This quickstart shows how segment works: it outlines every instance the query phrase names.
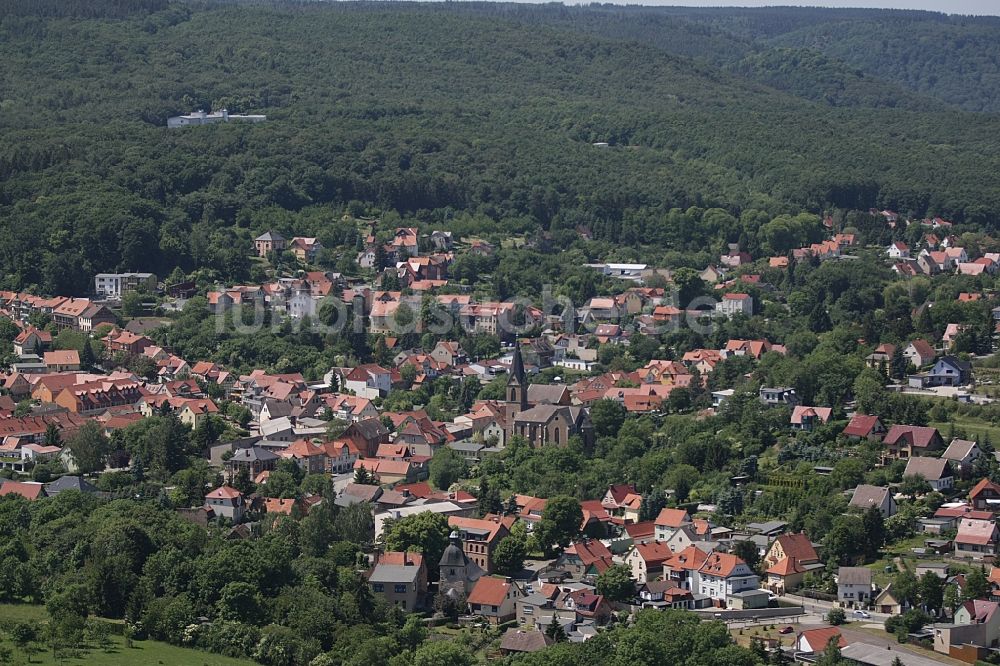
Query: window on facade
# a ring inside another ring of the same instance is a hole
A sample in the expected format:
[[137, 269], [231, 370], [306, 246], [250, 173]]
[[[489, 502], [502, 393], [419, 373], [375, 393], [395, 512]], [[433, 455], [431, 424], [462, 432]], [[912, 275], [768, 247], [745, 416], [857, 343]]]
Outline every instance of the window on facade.
[[397, 593], [406, 593], [407, 589], [407, 588], [406, 584], [395, 584], [394, 587], [394, 592]]
[[384, 591], [384, 585], [380, 583], [377, 583], [373, 584], [373, 591], [377, 593], [380, 593]]
[[533, 614], [533, 608], [529, 606], [524, 606], [522, 612], [523, 614], [528, 615]]

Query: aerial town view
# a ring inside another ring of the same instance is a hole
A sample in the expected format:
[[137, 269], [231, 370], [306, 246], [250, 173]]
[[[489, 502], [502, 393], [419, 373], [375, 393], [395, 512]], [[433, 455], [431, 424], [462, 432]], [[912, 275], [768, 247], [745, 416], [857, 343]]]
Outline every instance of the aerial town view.
[[335, 666], [756, 666], [801, 663], [822, 666], [1000, 665], [1000, 5], [969, 0], [738, 7], [688, 6], [270, 0], [0, 0], [0, 665]]

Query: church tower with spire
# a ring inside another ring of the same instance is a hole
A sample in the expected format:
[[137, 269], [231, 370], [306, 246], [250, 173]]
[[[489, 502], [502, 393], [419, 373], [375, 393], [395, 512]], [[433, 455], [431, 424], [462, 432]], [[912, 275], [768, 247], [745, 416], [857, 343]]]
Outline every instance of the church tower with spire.
[[515, 347], [510, 370], [508, 376], [506, 391], [506, 402], [510, 405], [518, 405], [517, 410], [522, 412], [528, 410], [527, 383], [520, 344], [515, 341]]

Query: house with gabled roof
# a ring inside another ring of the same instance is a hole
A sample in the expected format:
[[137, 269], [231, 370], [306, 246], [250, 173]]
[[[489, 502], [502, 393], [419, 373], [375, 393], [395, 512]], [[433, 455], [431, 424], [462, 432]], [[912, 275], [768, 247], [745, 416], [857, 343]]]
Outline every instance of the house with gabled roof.
[[839, 627], [820, 627], [799, 632], [796, 637], [795, 649], [799, 652], [808, 653], [823, 653], [832, 639], [836, 639], [838, 648], [845, 648], [848, 644], [842, 635]]
[[872, 578], [873, 570], [865, 567], [858, 567], [840, 566], [836, 579], [838, 588], [837, 597], [840, 602], [846, 606], [865, 605], [872, 597]]
[[35, 500], [43, 498], [47, 496], [44, 484], [37, 482], [28, 482], [5, 479], [0, 484], [0, 497], [11, 495], [18, 495], [28, 500]]
[[993, 520], [983, 520], [964, 518], [959, 521], [957, 533], [954, 540], [954, 556], [979, 560], [988, 557], [995, 556], [997, 551], [997, 543], [1000, 536], [997, 526]]
[[828, 422], [832, 415], [832, 408], [826, 407], [821, 407], [796, 405], [793, 409], [790, 419], [790, 423], [793, 430], [797, 430], [805, 432], [811, 432], [817, 427]]
[[366, 575], [369, 587], [373, 593], [384, 597], [389, 603], [398, 607], [405, 611], [411, 611], [423, 607], [427, 592], [427, 569], [422, 553], [388, 551], [384, 553], [376, 553], [376, 560], [374, 566]]
[[923, 478], [934, 491], [941, 491], [952, 487], [954, 481], [949, 461], [941, 458], [921, 457], [916, 457], [908, 459], [904, 472], [904, 478], [913, 476]]
[[969, 491], [969, 499], [974, 509], [981, 510], [997, 511], [1000, 507], [1000, 485], [993, 482], [988, 478], [983, 478]]
[[954, 438], [940, 458], [950, 461], [959, 472], [963, 478], [969, 478], [973, 470], [976, 461], [982, 453], [977, 441]]
[[891, 427], [883, 440], [883, 445], [887, 448], [886, 456], [897, 459], [921, 456], [944, 448], [942, 439], [937, 429], [929, 427], [896, 424]]
[[632, 573], [632, 578], [640, 583], [655, 579], [663, 575], [663, 564], [673, 556], [671, 549], [664, 543], [655, 540], [650, 542], [635, 544], [625, 557], [625, 565], [629, 567]]
[[223, 485], [208, 493], [205, 497], [205, 507], [212, 510], [215, 515], [226, 517], [234, 523], [238, 523], [242, 521], [245, 511], [245, 501], [243, 495], [239, 490], [227, 485]]
[[516, 612], [515, 601], [524, 594], [511, 580], [489, 576], [483, 576], [476, 581], [472, 591], [468, 594], [467, 601], [470, 614], [483, 617], [491, 624], [500, 624], [515, 618]]
[[843, 435], [854, 440], [862, 439], [881, 440], [887, 430], [878, 416], [859, 414], [854, 414], [842, 432]]
[[748, 590], [753, 590], [759, 588], [759, 578], [744, 560], [733, 554], [729, 553], [714, 552], [709, 554], [698, 571], [699, 581], [699, 592], [710, 597], [718, 604], [724, 604], [729, 596]]
[[848, 506], [864, 511], [877, 506], [885, 519], [896, 514], [897, 506], [890, 488], [864, 484], [856, 486]]
[[909, 343], [904, 349], [903, 354], [907, 361], [918, 368], [922, 367], [932, 362], [937, 355], [932, 345], [925, 340], [921, 339], [916, 339]]
[[819, 556], [811, 541], [805, 533], [786, 533], [777, 537], [768, 549], [764, 559], [767, 564], [774, 564], [786, 558], [794, 557], [803, 564], [811, 564], [819, 562]]

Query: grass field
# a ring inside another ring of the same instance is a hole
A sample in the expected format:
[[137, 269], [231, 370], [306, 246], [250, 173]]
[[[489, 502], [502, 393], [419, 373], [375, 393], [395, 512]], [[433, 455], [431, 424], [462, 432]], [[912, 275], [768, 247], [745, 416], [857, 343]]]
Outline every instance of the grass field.
[[[255, 662], [226, 657], [198, 650], [175, 646], [155, 641], [133, 641], [133, 647], [127, 649], [121, 636], [112, 636], [109, 651], [105, 652], [95, 647], [84, 651], [80, 656], [56, 660], [43, 641], [34, 645], [39, 651], [32, 654], [30, 663], [43, 666], [70, 665], [133, 666], [157, 665], [174, 666], [252, 666]], [[43, 606], [0, 604], [0, 621], [25, 621], [38, 623], [46, 621], [47, 616]], [[14, 646], [7, 634], [0, 635], [0, 645], [10, 649], [13, 664], [26, 664], [25, 655]]]
[[[974, 439], [978, 435], [981, 441], [984, 435], [988, 434], [991, 442], [995, 443], [1000, 443], [1000, 427], [995, 426], [983, 419], [955, 414], [953, 422], [956, 429], [964, 431], [965, 436]], [[946, 422], [933, 422], [928, 425], [936, 428], [941, 432], [947, 443], [947, 436], [950, 431], [949, 429], [950, 423]]]

